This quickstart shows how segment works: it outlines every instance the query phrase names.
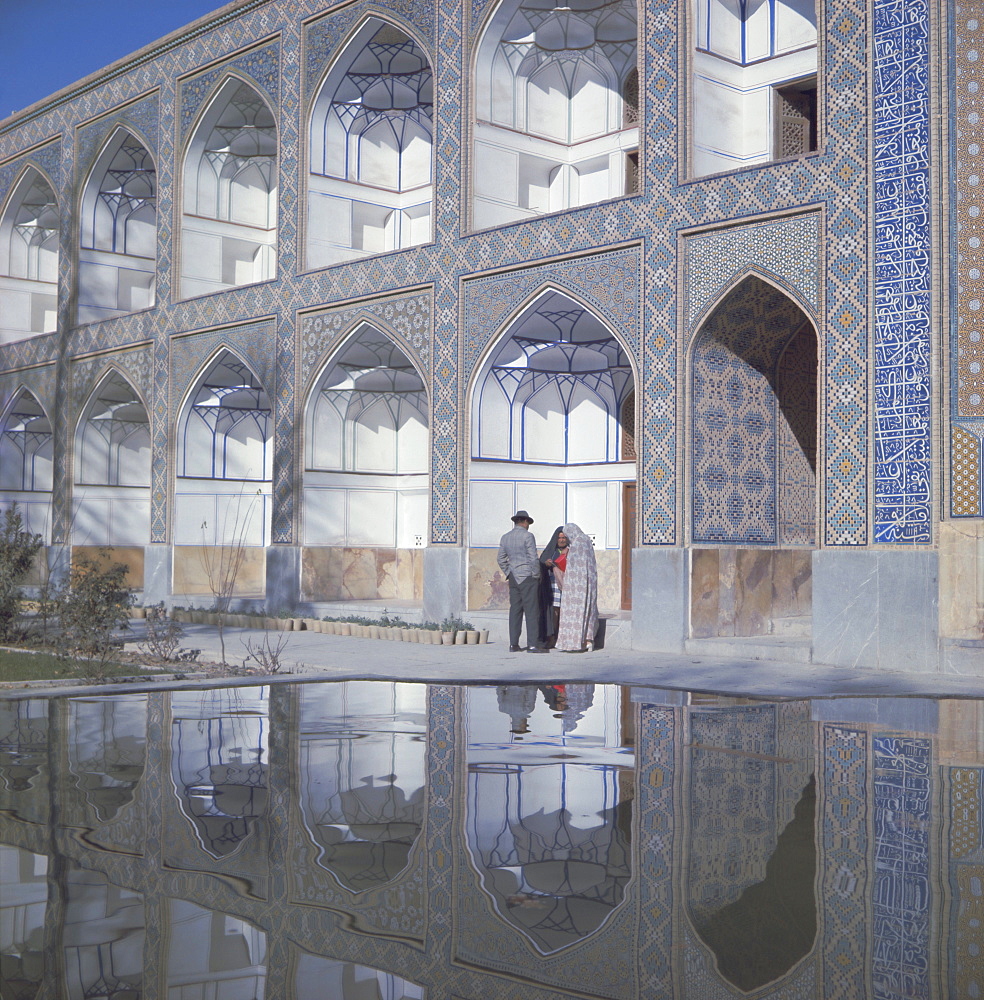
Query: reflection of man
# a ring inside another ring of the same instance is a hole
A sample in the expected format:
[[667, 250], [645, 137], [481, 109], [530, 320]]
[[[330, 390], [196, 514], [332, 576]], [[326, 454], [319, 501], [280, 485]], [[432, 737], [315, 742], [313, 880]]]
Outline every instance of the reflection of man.
[[505, 685], [497, 687], [498, 710], [510, 717], [510, 733], [521, 735], [529, 732], [528, 720], [535, 707], [537, 688], [530, 685]]
[[520, 510], [511, 518], [515, 527], [501, 537], [497, 558], [498, 565], [509, 582], [510, 607], [509, 618], [510, 652], [520, 652], [522, 648], [519, 643], [524, 615], [526, 620], [526, 633], [529, 652], [547, 653], [540, 643], [539, 628], [539, 596], [540, 568], [535, 539], [528, 527], [534, 522], [526, 510]]

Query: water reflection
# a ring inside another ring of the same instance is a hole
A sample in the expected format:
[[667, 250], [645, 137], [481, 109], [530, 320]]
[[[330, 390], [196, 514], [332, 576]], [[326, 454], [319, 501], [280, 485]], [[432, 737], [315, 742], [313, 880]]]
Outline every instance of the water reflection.
[[811, 950], [816, 935], [817, 913], [814, 885], [816, 869], [814, 752], [808, 704], [728, 704], [729, 699], [706, 699], [717, 703], [697, 706], [690, 714], [690, 787], [688, 795], [691, 835], [688, 839], [688, 903], [695, 930], [715, 955], [718, 969], [726, 979], [746, 992], [783, 976]]
[[397, 975], [354, 963], [324, 958], [304, 953], [299, 960], [292, 995], [298, 997], [332, 997], [341, 1000], [421, 1000], [426, 995], [421, 987]]
[[266, 933], [248, 922], [229, 914], [210, 910], [180, 899], [169, 900], [170, 921], [170, 945], [167, 969], [167, 1000], [212, 1000], [257, 1000], [264, 996], [266, 980]]
[[201, 692], [176, 692], [172, 699], [172, 777], [182, 810], [192, 825], [204, 850], [218, 860], [236, 851], [248, 836], [255, 821], [265, 814], [268, 796], [266, 755], [268, 750], [267, 687], [244, 687]]
[[134, 790], [143, 776], [146, 750], [146, 695], [119, 696], [109, 697], [76, 699], [70, 700], [70, 719], [69, 766], [97, 822], [105, 823], [116, 817], [133, 799]]
[[980, 703], [906, 700], [757, 702], [591, 684], [465, 686], [348, 682], [0, 701], [0, 992], [6, 996], [232, 998], [333, 996], [346, 1000], [407, 1000], [443, 996], [538, 1000], [575, 995], [615, 1000], [809, 997], [821, 1000], [983, 997], [984, 711]]
[[66, 903], [62, 936], [67, 997], [71, 1000], [140, 1000], [143, 984], [145, 922], [143, 894], [113, 884], [100, 872], [71, 868], [65, 877]]
[[47, 904], [48, 880], [48, 858], [15, 847], [0, 845], [0, 996], [14, 1000], [29, 1000], [38, 994], [44, 975], [44, 927]]
[[318, 862], [345, 887], [357, 892], [389, 883], [406, 868], [410, 851], [423, 829], [426, 776], [426, 689], [425, 685], [346, 682], [331, 685], [315, 684], [300, 689], [300, 794], [305, 826], [319, 850]]
[[618, 689], [606, 688], [596, 704], [592, 685], [549, 686], [539, 691], [525, 687], [468, 690], [468, 845], [483, 886], [501, 917], [523, 932], [541, 952], [552, 952], [592, 935], [622, 901], [631, 870], [631, 840], [634, 757], [623, 741]]
[[47, 820], [47, 795], [46, 778], [48, 763], [48, 701], [44, 699], [26, 699], [22, 700], [0, 701], [0, 809], [7, 810], [29, 821], [44, 824]]

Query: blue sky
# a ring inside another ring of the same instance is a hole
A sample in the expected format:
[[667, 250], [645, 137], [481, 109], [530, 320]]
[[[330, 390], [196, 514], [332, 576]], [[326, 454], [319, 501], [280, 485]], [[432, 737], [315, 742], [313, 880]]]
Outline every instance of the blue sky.
[[0, 0], [0, 120], [27, 107], [98, 69], [225, 5], [221, 0]]

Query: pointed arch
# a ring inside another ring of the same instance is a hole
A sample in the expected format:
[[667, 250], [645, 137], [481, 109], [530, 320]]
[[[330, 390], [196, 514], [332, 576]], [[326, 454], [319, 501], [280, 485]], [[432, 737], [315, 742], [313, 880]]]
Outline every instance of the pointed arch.
[[270, 530], [274, 424], [271, 397], [251, 368], [232, 346], [220, 345], [213, 351], [191, 383], [179, 407], [176, 423], [175, 469], [176, 545], [266, 545]]
[[111, 133], [97, 157], [83, 186], [80, 204], [78, 322], [92, 322], [153, 306], [155, 301], [157, 250], [157, 180], [154, 160], [145, 143], [128, 127], [120, 125]]
[[52, 423], [42, 404], [28, 388], [21, 386], [15, 392], [0, 416], [0, 508], [17, 503], [21, 511], [26, 530], [42, 535], [47, 544], [51, 540], [51, 509], [54, 463]]
[[76, 545], [144, 546], [150, 542], [150, 501], [152, 438], [146, 404], [128, 377], [118, 366], [111, 363], [101, 375], [80, 412], [74, 435], [72, 538]]
[[272, 404], [266, 391], [247, 363], [229, 346], [217, 348], [203, 367], [187, 392], [178, 416], [177, 474], [182, 477], [244, 481], [264, 481], [272, 478]]
[[184, 298], [276, 278], [276, 259], [278, 204], [278, 135], [275, 114], [260, 91], [245, 78], [231, 72], [219, 82], [191, 131], [183, 160], [183, 202], [181, 260], [181, 294]]
[[305, 408], [305, 537], [312, 544], [393, 546], [399, 548], [413, 547], [426, 530], [430, 411], [426, 381], [411, 353], [379, 325], [361, 320], [330, 354], [315, 380]]
[[350, 259], [426, 243], [432, 239], [433, 190], [433, 73], [429, 57], [422, 43], [392, 22], [372, 14], [354, 30], [319, 84], [311, 109], [308, 151], [308, 216], [306, 250], [307, 266], [313, 269]]
[[53, 332], [57, 327], [57, 310], [60, 227], [60, 210], [51, 179], [32, 164], [26, 166], [13, 186], [0, 215], [0, 345], [44, 333]]
[[755, 278], [764, 284], [772, 287], [777, 291], [794, 302], [817, 329], [820, 325], [820, 319], [816, 305], [808, 300], [801, 290], [775, 273], [758, 264], [749, 264], [729, 277], [702, 306], [690, 322], [690, 333], [688, 351], [692, 351], [693, 344], [707, 319], [733, 292], [749, 278]]
[[689, 351], [692, 493], [692, 536], [695, 543], [813, 545], [816, 538], [817, 421], [818, 375], [816, 330], [809, 317], [785, 291], [753, 274], [731, 286], [696, 332]]
[[51, 492], [53, 479], [52, 450], [53, 441], [50, 418], [35, 395], [24, 386], [14, 394], [0, 421], [0, 489], [27, 492]]
[[604, 595], [604, 607], [621, 605], [622, 576], [619, 570], [625, 485], [634, 486], [638, 475], [637, 462], [623, 453], [623, 414], [636, 382], [636, 363], [623, 337], [581, 295], [556, 283], [545, 283], [526, 296], [505, 317], [474, 367], [466, 395], [471, 416], [468, 470], [468, 527], [474, 578], [488, 575], [490, 594], [472, 606], [499, 607], [505, 598], [495, 584], [495, 565], [482, 550], [497, 547], [502, 525], [514, 511], [523, 507], [548, 526], [574, 521], [593, 538], [598, 555], [599, 593]]
[[627, 113], [627, 100], [638, 73], [636, 0], [615, 0], [603, 4], [553, 8], [527, 0], [503, 0], [492, 9], [480, 31], [472, 66], [475, 98], [474, 145], [472, 187], [472, 223], [477, 229], [592, 203], [634, 192], [627, 184], [628, 164], [638, 152], [638, 113]]
[[75, 433], [75, 483], [81, 485], [150, 487], [151, 438], [148, 411], [142, 398], [129, 379], [117, 366], [111, 365], [99, 380], [82, 409]]

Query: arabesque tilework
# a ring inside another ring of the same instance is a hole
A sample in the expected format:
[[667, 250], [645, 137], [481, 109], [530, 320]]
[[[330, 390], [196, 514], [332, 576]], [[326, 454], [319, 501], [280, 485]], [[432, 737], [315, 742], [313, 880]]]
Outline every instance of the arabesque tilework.
[[[597, 310], [632, 349], [642, 403], [639, 435], [641, 545], [681, 545], [688, 535], [692, 493], [686, 484], [688, 345], [717, 299], [749, 271], [767, 277], [799, 303], [819, 329], [819, 545], [932, 542], [932, 405], [942, 387], [930, 377], [932, 248], [929, 100], [941, 57], [930, 49], [939, 0], [902, 5], [892, 1], [830, 0], [821, 7], [824, 63], [819, 78], [822, 119], [820, 152], [693, 181], [678, 154], [688, 142], [686, 75], [687, 6], [674, 0], [640, 4], [639, 36], [643, 67], [640, 194], [482, 232], [469, 232], [466, 206], [470, 159], [470, 56], [492, 0], [453, 5], [401, 0], [382, 6], [362, 0], [329, 11], [315, 1], [260, 0], [222, 14], [97, 81], [0, 128], [0, 204], [29, 161], [45, 171], [59, 192], [71, 190], [116, 124], [131, 123], [154, 148], [158, 180], [157, 308], [79, 328], [68, 311], [75, 274], [73, 206], [61, 198], [60, 334], [38, 337], [0, 349], [0, 369], [8, 373], [85, 354], [153, 342], [153, 543], [169, 541], [169, 448], [176, 417], [172, 373], [183, 365], [171, 335], [257, 323], [267, 329], [255, 361], [275, 407], [274, 544], [296, 544], [300, 518], [294, 489], [299, 401], [318, 352], [297, 355], [311, 309], [346, 311], [352, 302], [415, 295], [423, 283], [433, 287], [428, 386], [432, 402], [431, 544], [467, 545], [463, 520], [465, 389], [475, 363], [503, 323], [542, 284], [557, 282]], [[306, 219], [303, 145], [313, 96], [343, 44], [364, 17], [387, 17], [413, 31], [436, 61], [434, 243], [307, 273], [300, 248]], [[176, 300], [172, 280], [181, 271], [175, 228], [180, 215], [182, 156], [203, 106], [230, 71], [254, 82], [275, 112], [280, 143], [277, 279], [185, 301]], [[967, 427], [984, 413], [979, 396], [980, 284], [978, 145], [972, 136], [980, 114], [978, 22], [973, 4], [960, 0], [953, 9], [953, 175], [962, 197], [953, 200], [956, 294], [953, 406]], [[966, 438], [955, 433], [953, 514], [980, 517], [966, 460]], [[68, 530], [69, 486], [64, 455], [73, 431], [59, 415], [55, 495], [59, 538]], [[868, 194], [870, 129], [876, 135], [873, 197]], [[742, 535], [741, 516], [726, 514], [732, 536]], [[875, 258], [869, 257], [869, 216], [874, 209]], [[896, 154], [903, 127], [909, 147], [901, 162]]]
[[[953, 123], [949, 131], [950, 181], [959, 194], [950, 201], [948, 218], [951, 284], [957, 291], [949, 325], [950, 347], [947, 358], [951, 372], [949, 409], [952, 418], [964, 424], [963, 429], [954, 427], [951, 439], [951, 513], [953, 517], [982, 515], [979, 444], [984, 428], [984, 240], [981, 233], [984, 208], [984, 146], [981, 138], [984, 112], [984, 17], [976, 0], [959, 0], [950, 6], [947, 120]], [[970, 433], [978, 440], [977, 474], [972, 485], [968, 480], [967, 451]]]
[[942, 769], [950, 822], [949, 883], [948, 888], [950, 896], [949, 919], [953, 927], [952, 942], [948, 957], [950, 995], [957, 997], [971, 997], [984, 991], [984, 979], [980, 959], [980, 930], [984, 923], [984, 893], [981, 888], [984, 871], [984, 769], [977, 767], [948, 767]]
[[873, 6], [874, 232], [875, 315], [874, 338], [874, 541], [890, 543], [928, 543], [932, 541], [932, 424], [931, 333], [933, 319], [931, 225], [930, 114], [929, 50], [931, 26], [928, 0], [876, 0]]

